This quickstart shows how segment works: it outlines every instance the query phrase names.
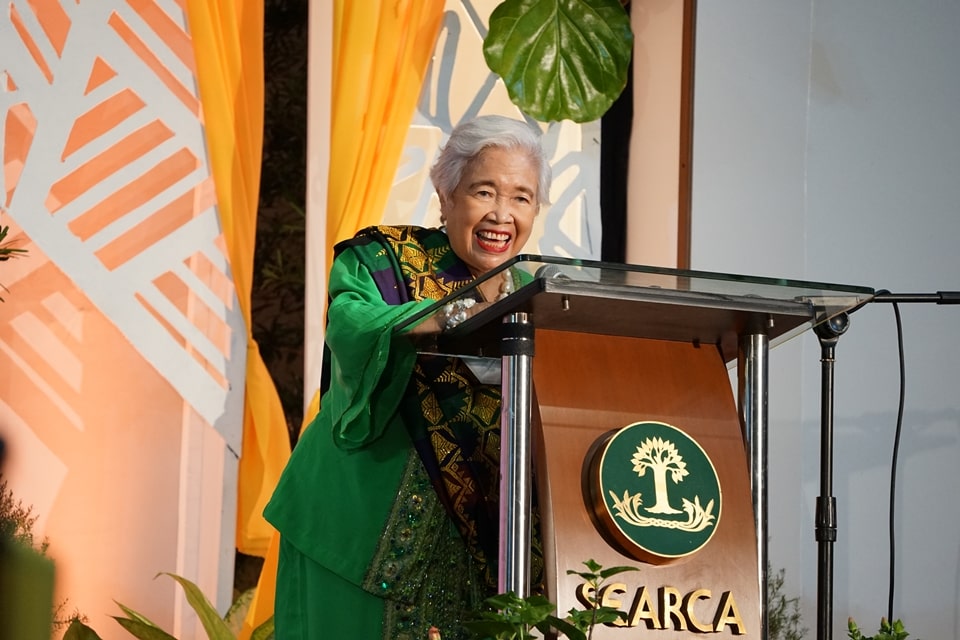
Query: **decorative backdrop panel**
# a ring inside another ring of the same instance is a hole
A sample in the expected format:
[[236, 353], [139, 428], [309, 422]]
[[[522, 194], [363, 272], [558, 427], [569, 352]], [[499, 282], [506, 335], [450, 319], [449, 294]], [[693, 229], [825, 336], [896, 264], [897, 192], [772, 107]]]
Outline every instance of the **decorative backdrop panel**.
[[217, 217], [215, 193], [207, 165], [190, 38], [186, 30], [182, 0], [16, 1], [6, 3], [0, 25], [0, 206], [0, 225], [10, 225], [26, 255], [0, 264], [0, 296], [0, 432], [11, 453], [3, 472], [16, 496], [33, 507], [57, 565], [58, 595], [80, 610], [106, 638], [113, 633], [114, 598], [151, 615], [164, 627], [176, 592], [172, 581], [153, 580], [158, 571], [176, 572], [195, 580], [218, 603], [229, 602], [232, 579], [236, 461], [239, 451], [245, 352], [245, 335]]

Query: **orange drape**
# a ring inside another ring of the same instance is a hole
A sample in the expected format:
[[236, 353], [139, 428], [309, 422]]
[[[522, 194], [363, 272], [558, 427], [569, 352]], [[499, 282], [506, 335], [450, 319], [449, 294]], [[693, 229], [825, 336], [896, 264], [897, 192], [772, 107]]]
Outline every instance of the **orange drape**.
[[[328, 267], [334, 244], [366, 226], [380, 223], [426, 71], [432, 55], [444, 12], [444, 0], [334, 0], [331, 130], [329, 135], [332, 161], [328, 181], [326, 237]], [[275, 537], [265, 562], [256, 596], [240, 636], [241, 640], [249, 638], [252, 629], [272, 616], [275, 585], [277, 542]], [[315, 396], [307, 420], [314, 414], [320, 404]], [[328, 61], [310, 61], [322, 65]]]
[[189, 0], [187, 4], [188, 22], [194, 48], [211, 172], [215, 181], [219, 212], [233, 277], [247, 331], [246, 373], [242, 441], [239, 474], [236, 544], [241, 552], [264, 556], [273, 530], [260, 515], [289, 455], [289, 442], [283, 410], [276, 390], [251, 334], [251, 294], [263, 127], [263, 0]]

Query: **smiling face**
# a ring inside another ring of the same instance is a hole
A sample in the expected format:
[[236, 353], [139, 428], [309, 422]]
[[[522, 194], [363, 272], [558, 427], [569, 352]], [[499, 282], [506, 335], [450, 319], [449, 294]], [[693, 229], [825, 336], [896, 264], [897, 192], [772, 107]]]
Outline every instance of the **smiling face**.
[[458, 185], [448, 199], [440, 198], [441, 220], [445, 225], [451, 246], [456, 254], [467, 264], [474, 276], [480, 276], [518, 254], [530, 236], [532, 225], [539, 208], [538, 175], [537, 166], [527, 153], [518, 149], [491, 147], [484, 150], [468, 164]]

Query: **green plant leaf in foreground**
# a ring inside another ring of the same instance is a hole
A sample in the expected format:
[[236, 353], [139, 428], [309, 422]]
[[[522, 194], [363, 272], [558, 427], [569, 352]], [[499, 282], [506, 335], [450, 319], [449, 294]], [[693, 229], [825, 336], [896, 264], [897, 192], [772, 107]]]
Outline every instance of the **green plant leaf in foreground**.
[[585, 635], [571, 624], [552, 615], [555, 605], [542, 595], [532, 595], [522, 599], [511, 591], [493, 596], [484, 601], [489, 610], [479, 612], [477, 619], [464, 622], [464, 627], [476, 638], [503, 640], [526, 640], [537, 638], [529, 631], [534, 628], [545, 634], [553, 628], [565, 633], [570, 640], [585, 640]]
[[159, 625], [158, 625], [141, 614], [118, 602], [114, 601], [128, 617], [128, 618], [152, 627], [159, 628]]
[[0, 225], [0, 261], [6, 260], [12, 257], [16, 257], [27, 253], [26, 249], [11, 246], [12, 242], [4, 242], [9, 232], [9, 226]]
[[[9, 232], [9, 226], [0, 225], [0, 262], [5, 261], [11, 258], [20, 256], [26, 254], [28, 250], [11, 246], [11, 242], [4, 242]], [[9, 291], [1, 283], [0, 285], [0, 290]], [[4, 298], [0, 295], [0, 302], [4, 302]]]
[[580, 123], [596, 120], [606, 112], [625, 88], [632, 51], [633, 37], [629, 16], [618, 0], [505, 0], [491, 12], [488, 33], [484, 41], [483, 50], [488, 67], [502, 78], [511, 100], [523, 111], [544, 123], [567, 119]]
[[[172, 573], [160, 573], [172, 578], [180, 584], [184, 590], [188, 602], [197, 614], [209, 640], [235, 640], [236, 637], [225, 622], [196, 585], [187, 579]], [[141, 640], [176, 640], [173, 636], [162, 630], [154, 623], [135, 611], [122, 604], [116, 603], [129, 617], [126, 618], [115, 616], [115, 620], [129, 632]]]
[[274, 617], [272, 616], [255, 629], [253, 631], [250, 640], [272, 640], [274, 637]]
[[63, 637], [63, 640], [102, 640], [96, 632], [78, 619], [72, 620]]
[[[238, 636], [230, 627], [226, 621], [220, 618], [218, 613], [194, 583], [175, 574], [165, 573], [157, 575], [168, 575], [178, 582], [184, 589], [188, 602], [196, 612], [209, 640], [235, 640]], [[116, 603], [128, 617], [112, 616], [129, 633], [140, 640], [175, 640], [177, 639], [147, 618], [129, 607], [118, 602]], [[95, 631], [78, 619], [73, 619], [62, 640], [102, 640]], [[251, 632], [250, 640], [271, 640], [274, 636], [274, 620], [272, 616]], [[249, 599], [242, 598], [230, 609], [239, 616], [247, 610], [245, 605], [249, 605]]]
[[231, 631], [226, 623], [196, 585], [187, 579], [172, 573], [165, 573], [176, 581], [183, 587], [188, 602], [196, 612], [210, 640], [235, 640], [235, 636]]
[[877, 634], [873, 636], [864, 636], [853, 618], [848, 618], [848, 637], [852, 640], [905, 640], [909, 635], [900, 619], [895, 620], [892, 624], [883, 616], [880, 622], [880, 628]]
[[114, 616], [114, 619], [126, 630], [132, 635], [140, 640], [176, 640], [176, 638], [158, 627], [140, 619], [130, 618], [125, 618]]

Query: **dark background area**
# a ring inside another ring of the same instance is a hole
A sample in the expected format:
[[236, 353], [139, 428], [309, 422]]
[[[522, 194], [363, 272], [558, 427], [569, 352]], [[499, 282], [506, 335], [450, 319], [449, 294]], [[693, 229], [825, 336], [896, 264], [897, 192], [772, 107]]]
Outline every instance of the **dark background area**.
[[[303, 374], [306, 164], [308, 0], [264, 0], [264, 121], [262, 161], [252, 293], [252, 332], [266, 366], [276, 386], [292, 444], [303, 421]], [[256, 584], [263, 560], [237, 552], [234, 585], [235, 597]]]

